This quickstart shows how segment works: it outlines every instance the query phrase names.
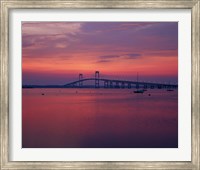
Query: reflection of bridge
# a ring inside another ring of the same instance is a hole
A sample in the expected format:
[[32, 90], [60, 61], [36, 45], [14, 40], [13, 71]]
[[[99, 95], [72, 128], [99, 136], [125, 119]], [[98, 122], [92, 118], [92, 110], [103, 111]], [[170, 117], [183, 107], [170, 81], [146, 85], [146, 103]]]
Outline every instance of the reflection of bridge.
[[81, 88], [84, 87], [83, 84], [83, 82], [92, 81], [94, 81], [94, 87], [96, 88], [100, 88], [100, 82], [103, 83], [103, 87], [106, 88], [130, 88], [134, 87], [138, 88], [142, 87], [143, 88], [163, 88], [177, 88], [178, 86], [179, 85], [156, 83], [147, 82], [131, 81], [122, 80], [106, 79], [100, 78], [99, 70], [95, 72], [95, 77], [93, 78], [83, 78], [83, 74], [79, 74], [79, 80], [65, 84], [64, 87], [77, 87]]

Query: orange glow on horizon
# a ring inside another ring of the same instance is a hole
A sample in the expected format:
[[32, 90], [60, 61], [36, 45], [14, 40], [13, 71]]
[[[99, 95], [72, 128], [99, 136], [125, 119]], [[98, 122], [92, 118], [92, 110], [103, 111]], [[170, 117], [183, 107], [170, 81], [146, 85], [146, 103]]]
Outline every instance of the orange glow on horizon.
[[[36, 77], [42, 75], [66, 75], [66, 77], [73, 74], [76, 75], [80, 73], [91, 75], [93, 74], [95, 70], [99, 70], [104, 75], [115, 75], [134, 76], [138, 71], [141, 75], [148, 76], [167, 76], [178, 77], [178, 51], [177, 46], [178, 30], [177, 23], [128, 23], [124, 25], [124, 23], [105, 23], [108, 25], [97, 23], [55, 23], [55, 29], [53, 22], [51, 23], [27, 23], [23, 23], [23, 42], [22, 55], [23, 53], [22, 62], [23, 62], [22, 67], [23, 74], [34, 74]], [[72, 35], [69, 31], [75, 29]], [[135, 38], [128, 38], [133, 34]], [[168, 33], [164, 30], [168, 28]], [[43, 30], [47, 28], [47, 32]]]

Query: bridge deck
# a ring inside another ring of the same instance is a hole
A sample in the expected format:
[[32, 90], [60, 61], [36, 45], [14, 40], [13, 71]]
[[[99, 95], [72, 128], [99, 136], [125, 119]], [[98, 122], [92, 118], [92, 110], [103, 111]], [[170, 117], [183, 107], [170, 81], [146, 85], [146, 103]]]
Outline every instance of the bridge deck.
[[132, 81], [122, 80], [106, 79], [101, 79], [89, 78], [85, 78], [87, 79], [83, 79], [76, 81], [65, 84], [64, 86], [69, 86], [77, 84], [81, 82], [89, 81], [93, 80], [91, 81], [99, 80], [97, 81], [108, 82], [120, 83], [129, 84], [140, 85], [155, 86], [163, 86], [178, 87], [178, 85], [172, 84], [155, 83], [151, 82], [142, 82]]

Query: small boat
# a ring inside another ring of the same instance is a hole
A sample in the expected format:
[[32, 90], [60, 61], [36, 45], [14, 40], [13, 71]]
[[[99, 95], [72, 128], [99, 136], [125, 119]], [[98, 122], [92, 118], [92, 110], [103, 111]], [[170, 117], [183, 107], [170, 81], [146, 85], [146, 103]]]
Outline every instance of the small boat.
[[[139, 89], [139, 87], [135, 87], [138, 88], [133, 92], [136, 93], [144, 93], [145, 90], [143, 89]], [[137, 74], [137, 84], [138, 82], [138, 72]]]
[[133, 92], [135, 93], [144, 93], [144, 90], [140, 89], [142, 90], [138, 89]]

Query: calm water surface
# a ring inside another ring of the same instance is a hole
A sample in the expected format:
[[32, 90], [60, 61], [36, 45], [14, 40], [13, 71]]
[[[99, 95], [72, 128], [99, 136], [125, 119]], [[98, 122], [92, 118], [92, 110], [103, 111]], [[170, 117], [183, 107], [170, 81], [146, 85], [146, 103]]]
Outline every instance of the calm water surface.
[[168, 93], [165, 89], [150, 89], [142, 94], [134, 94], [132, 89], [23, 89], [22, 106], [23, 123], [22, 128], [22, 147], [25, 148], [173, 148], [178, 147], [178, 94], [177, 90]]

